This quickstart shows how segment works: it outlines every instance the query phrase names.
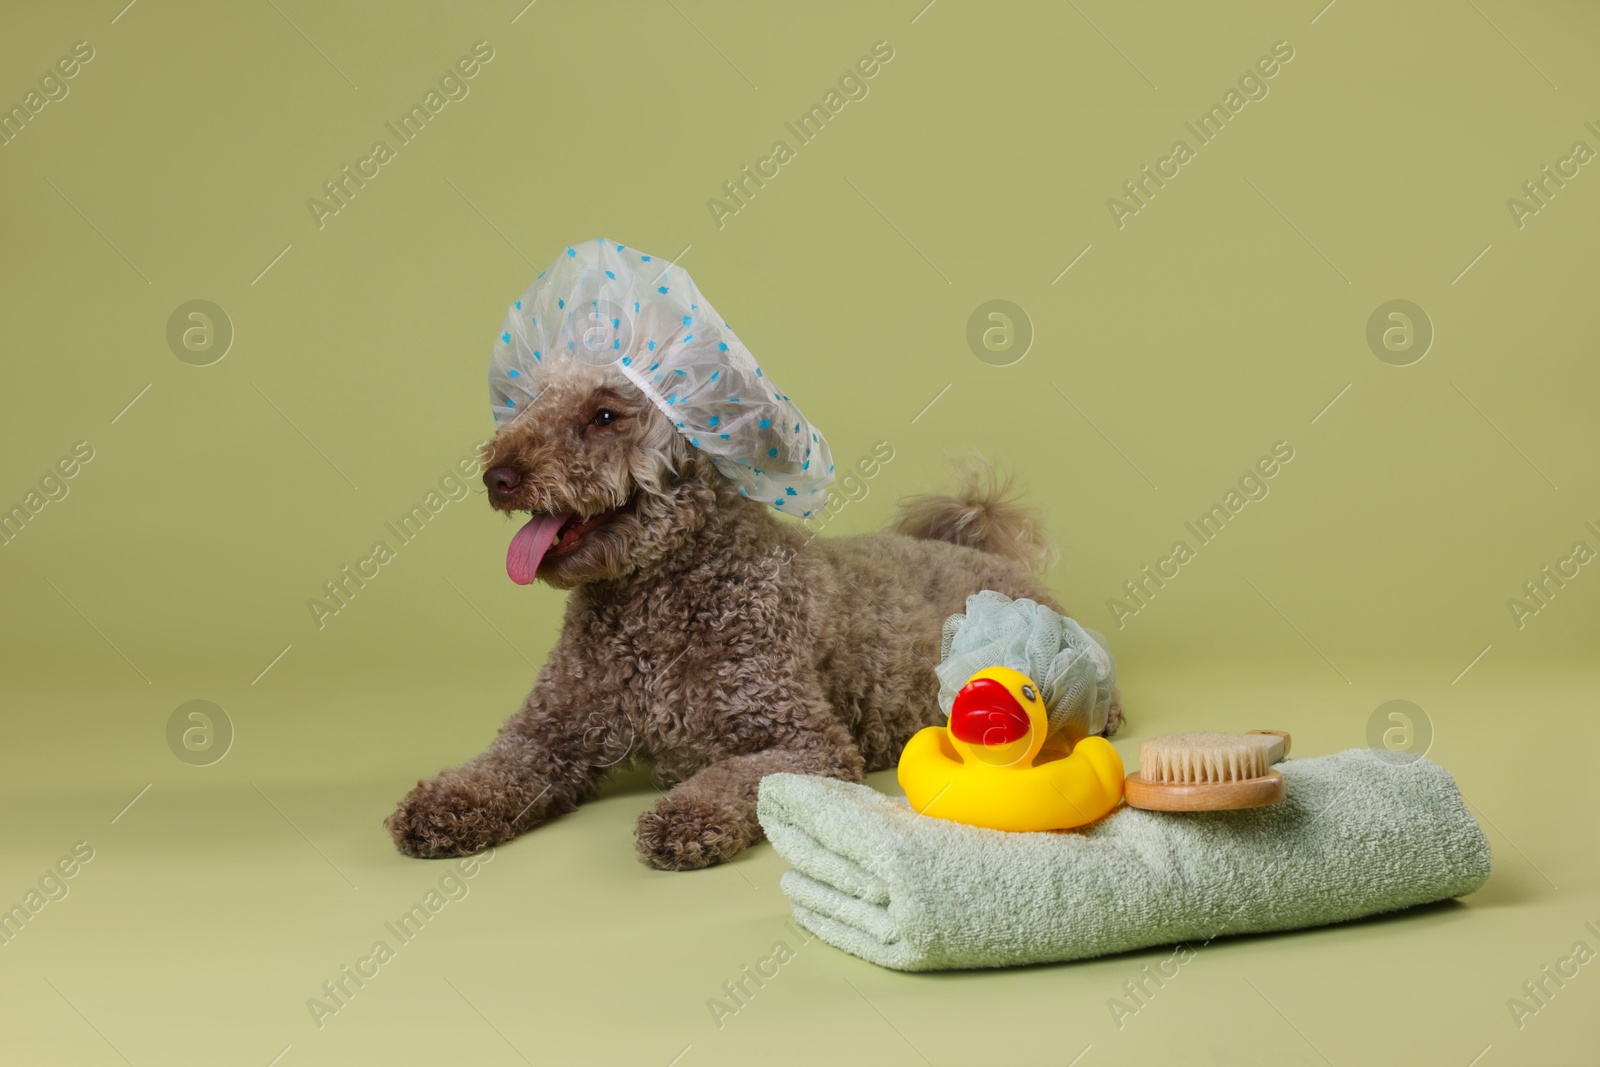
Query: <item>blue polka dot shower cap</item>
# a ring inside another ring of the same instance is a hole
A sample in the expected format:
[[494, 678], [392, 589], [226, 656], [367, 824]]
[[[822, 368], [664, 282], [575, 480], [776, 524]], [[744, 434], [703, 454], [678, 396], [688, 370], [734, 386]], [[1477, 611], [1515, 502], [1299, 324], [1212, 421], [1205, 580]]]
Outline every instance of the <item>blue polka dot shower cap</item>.
[[823, 506], [834, 473], [828, 443], [765, 372], [684, 271], [672, 263], [602, 238], [566, 248], [510, 308], [494, 345], [489, 374], [492, 413], [498, 426], [509, 423], [537, 396], [547, 376], [566, 361], [614, 366], [643, 392], [694, 447], [710, 455], [717, 469], [749, 496], [802, 519]]

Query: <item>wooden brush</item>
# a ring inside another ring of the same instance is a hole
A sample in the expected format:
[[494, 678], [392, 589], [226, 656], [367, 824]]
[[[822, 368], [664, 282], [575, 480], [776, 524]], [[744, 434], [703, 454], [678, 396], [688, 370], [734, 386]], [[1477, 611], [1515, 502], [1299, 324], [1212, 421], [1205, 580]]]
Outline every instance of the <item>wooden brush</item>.
[[1129, 806], [1157, 811], [1205, 811], [1241, 809], [1269, 805], [1283, 800], [1286, 794], [1283, 776], [1271, 767], [1289, 752], [1290, 738], [1287, 732], [1259, 730], [1243, 734], [1209, 732], [1170, 735], [1143, 741], [1140, 746], [1140, 770], [1126, 777], [1124, 795]]

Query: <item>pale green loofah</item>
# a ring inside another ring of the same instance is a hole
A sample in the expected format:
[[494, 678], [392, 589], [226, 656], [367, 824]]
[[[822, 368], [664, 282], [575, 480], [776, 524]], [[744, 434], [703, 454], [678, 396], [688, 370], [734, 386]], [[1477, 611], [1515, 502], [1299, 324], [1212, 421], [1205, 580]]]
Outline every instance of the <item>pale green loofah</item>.
[[998, 592], [986, 590], [968, 597], [965, 614], [953, 614], [944, 625], [940, 664], [935, 668], [940, 681], [939, 705], [948, 716], [956, 693], [974, 673], [992, 666], [1007, 666], [1029, 676], [1039, 687], [1048, 712], [1051, 735], [1067, 730], [1075, 737], [1104, 733], [1115, 679], [1115, 663], [1103, 636], [1028, 598], [1013, 600]]

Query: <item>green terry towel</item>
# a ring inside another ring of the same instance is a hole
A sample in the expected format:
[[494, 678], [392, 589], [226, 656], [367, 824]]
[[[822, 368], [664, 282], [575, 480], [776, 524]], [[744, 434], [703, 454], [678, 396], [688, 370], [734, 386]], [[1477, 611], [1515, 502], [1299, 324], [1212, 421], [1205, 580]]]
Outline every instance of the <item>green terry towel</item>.
[[1123, 807], [1095, 825], [1066, 833], [1006, 833], [918, 815], [904, 801], [858, 784], [814, 776], [774, 773], [761, 781], [758, 817], [774, 847], [794, 867], [780, 881], [797, 920], [826, 942], [882, 966], [909, 971], [1006, 966], [1069, 960], [1231, 934], [1274, 931], [1332, 923], [1463, 895], [1480, 888], [1490, 875], [1490, 848], [1448, 772], [1427, 760], [1358, 748], [1341, 754], [1281, 763], [1288, 799], [1271, 807], [1229, 812], [1163, 814]]

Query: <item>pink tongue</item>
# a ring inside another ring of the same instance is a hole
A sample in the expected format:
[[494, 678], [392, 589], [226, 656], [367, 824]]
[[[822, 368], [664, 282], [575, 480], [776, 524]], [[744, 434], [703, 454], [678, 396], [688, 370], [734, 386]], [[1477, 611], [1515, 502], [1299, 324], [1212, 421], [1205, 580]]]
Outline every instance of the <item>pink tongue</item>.
[[563, 524], [570, 518], [570, 514], [560, 514], [535, 516], [516, 533], [509, 545], [506, 562], [507, 572], [510, 578], [519, 585], [531, 584], [535, 579], [540, 561], [551, 545]]

